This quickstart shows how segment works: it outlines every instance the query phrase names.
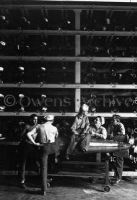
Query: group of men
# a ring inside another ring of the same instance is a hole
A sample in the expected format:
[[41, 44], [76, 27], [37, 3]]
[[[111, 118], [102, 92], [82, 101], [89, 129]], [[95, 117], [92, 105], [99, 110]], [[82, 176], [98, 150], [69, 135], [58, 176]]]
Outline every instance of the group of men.
[[[87, 115], [89, 107], [85, 104], [83, 104], [80, 109], [79, 113], [78, 114], [75, 118], [74, 122], [71, 128], [72, 132], [72, 134], [71, 139], [66, 152], [66, 159], [69, 160], [71, 155], [75, 148], [77, 146], [80, 151], [84, 152], [88, 151], [89, 145], [92, 138], [103, 139], [112, 139], [118, 142], [124, 142], [126, 137], [125, 136], [125, 129], [124, 125], [120, 121], [120, 116], [118, 115], [113, 115], [112, 120], [110, 124], [107, 129], [102, 126], [105, 122], [104, 118], [100, 116], [97, 116], [91, 124], [90, 123]], [[112, 155], [115, 157], [115, 163], [114, 161], [113, 166], [115, 173], [115, 183], [119, 183], [121, 181], [123, 168], [124, 156], [125, 152], [117, 152]]]
[[[41, 191], [43, 195], [46, 195], [47, 187], [47, 170], [48, 154], [55, 154], [55, 162], [57, 162], [57, 158], [59, 154], [59, 146], [57, 142], [58, 132], [57, 127], [53, 126], [54, 116], [52, 115], [48, 115], [44, 117], [44, 121], [42, 124], [38, 124], [38, 119], [37, 115], [30, 115], [30, 124], [26, 125], [22, 135], [22, 139], [20, 143], [20, 151], [21, 155], [19, 172], [20, 182], [23, 187], [25, 187], [25, 170], [26, 162], [28, 155], [32, 152], [36, 152], [35, 156], [39, 151], [38, 158], [39, 162], [40, 160], [41, 182], [42, 182]], [[80, 110], [75, 119], [71, 127], [71, 135], [69, 144], [66, 151], [65, 157], [68, 161], [71, 157], [71, 155], [76, 148], [82, 152], [88, 151], [89, 145], [92, 138], [103, 139], [105, 140], [107, 138], [114, 139], [118, 142], [120, 137], [125, 135], [125, 130], [124, 126], [120, 121], [120, 116], [114, 115], [112, 119], [112, 123], [109, 125], [107, 130], [102, 126], [104, 123], [104, 118], [100, 116], [96, 117], [91, 125], [88, 118], [88, 113], [89, 107], [87, 104], [83, 104], [80, 108]], [[123, 155], [117, 153], [115, 156], [116, 157], [115, 166], [115, 171], [116, 183], [119, 183], [122, 177], [123, 165]]]

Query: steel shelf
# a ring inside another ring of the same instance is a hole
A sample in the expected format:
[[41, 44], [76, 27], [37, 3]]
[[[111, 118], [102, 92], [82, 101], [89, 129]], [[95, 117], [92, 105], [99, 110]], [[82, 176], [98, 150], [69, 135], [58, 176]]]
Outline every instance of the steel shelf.
[[7, 34], [5, 35], [14, 34], [26, 34], [30, 35], [28, 34], [38, 35], [42, 34], [49, 35], [65, 35], [70, 36], [74, 35], [91, 36], [111, 36], [109, 37], [117, 36], [121, 36], [125, 37], [129, 36], [133, 37], [137, 36], [137, 32], [135, 31], [92, 31], [88, 30], [90, 31], [76, 30], [32, 30], [34, 29], [30, 30], [18, 30], [14, 29], [14, 30], [1, 29], [0, 32], [0, 34]]
[[30, 10], [39, 9], [43, 9], [56, 10], [60, 9], [63, 10], [67, 9], [66, 10], [98, 10], [98, 11], [107, 10], [105, 9], [112, 11], [129, 11], [129, 10], [133, 12], [134, 10], [135, 12], [137, 8], [136, 4], [132, 5], [131, 6], [131, 2], [124, 6], [125, 5], [96, 5], [95, 2], [90, 2], [90, 4], [84, 5], [77, 4], [73, 5], [57, 4], [51, 5], [47, 4], [47, 2], [39, 4], [35, 4], [35, 5], [23, 3], [17, 4], [19, 3], [15, 1], [11, 4], [7, 4], [10, 2], [5, 2], [4, 0], [3, 4], [0, 4], [0, 8], [3, 9], [32, 9]]
[[[63, 112], [65, 113], [61, 112], [63, 113], [59, 112], [61, 113], [57, 112], [45, 112], [47, 113], [41, 112], [37, 112], [33, 111], [35, 112], [0, 112], [0, 116], [11, 116], [15, 117], [18, 116], [16, 117], [22, 116], [27, 117], [25, 116], [30, 116], [30, 115], [35, 113], [39, 116], [43, 116], [48, 114], [52, 114], [56, 117], [72, 117], [77, 116], [75, 115], [79, 113], [74, 112], [69, 112], [71, 113], [65, 112], [67, 113]], [[103, 112], [99, 113], [98, 112], [96, 113], [88, 113], [88, 117], [92, 117], [101, 116], [108, 118], [112, 117], [114, 114], [118, 114], [119, 115], [123, 118], [133, 118], [137, 117], [137, 113], [116, 113], [112, 112], [104, 113]]]
[[19, 83], [16, 84], [12, 83], [2, 83], [4, 84], [0, 84], [0, 88], [58, 88], [62, 89], [60, 88], [75, 89], [122, 89], [126, 90], [130, 89], [135, 90], [137, 89], [137, 84], [67, 84], [63, 83], [59, 84], [55, 84], [39, 83], [40, 84], [36, 83], [35, 84], [29, 83], [31, 84]]
[[4, 60], [8, 61], [6, 60], [15, 61], [48, 61], [53, 62], [57, 61], [64, 62], [132, 62], [136, 63], [137, 61], [137, 57], [92, 57], [88, 56], [90, 57], [80, 56], [0, 56], [0, 60], [4, 61]]

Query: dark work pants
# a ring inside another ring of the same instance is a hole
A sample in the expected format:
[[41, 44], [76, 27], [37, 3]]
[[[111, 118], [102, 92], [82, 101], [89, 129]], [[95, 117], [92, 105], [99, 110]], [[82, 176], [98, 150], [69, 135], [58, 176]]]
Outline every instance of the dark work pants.
[[116, 178], [119, 179], [123, 178], [122, 177], [123, 167], [124, 160], [123, 156], [118, 155], [118, 153], [115, 154], [114, 152], [114, 155], [116, 159], [114, 163], [113, 164], [114, 169]]
[[[124, 160], [125, 157], [128, 157], [129, 153], [129, 151], [127, 150], [121, 150], [123, 151], [118, 151], [113, 153], [113, 156], [116, 158], [114, 163], [113, 164], [114, 169], [116, 178], [119, 179], [123, 178], [122, 177], [123, 168]], [[123, 142], [127, 141], [127, 136], [125, 135], [116, 135], [115, 138], [116, 141], [119, 142]]]
[[42, 191], [46, 191], [47, 189], [47, 178], [48, 164], [48, 158], [47, 147], [45, 146], [42, 147], [41, 156], [41, 181], [42, 179], [41, 183], [42, 181], [42, 186], [41, 187]]
[[85, 150], [84, 149], [87, 151], [89, 147], [90, 139], [91, 141], [91, 135], [89, 134], [84, 135], [86, 136], [81, 135], [77, 135], [73, 134], [71, 137], [71, 139], [68, 147], [66, 153], [67, 154], [69, 155], [72, 154], [72, 153], [77, 145], [79, 146], [81, 150]]
[[26, 142], [22, 142], [19, 146], [19, 173], [18, 171], [19, 178], [21, 182], [25, 182], [25, 173], [26, 163], [29, 156], [32, 157], [33, 157], [34, 161], [35, 159], [35, 163], [38, 169], [39, 165], [39, 154], [38, 150], [39, 151], [37, 147], [32, 144]]
[[60, 154], [56, 153], [58, 152], [58, 149], [56, 143], [46, 143], [48, 144], [43, 144], [43, 146], [42, 146], [40, 151], [41, 153], [41, 179], [42, 185], [41, 187], [42, 191], [46, 191], [47, 189], [47, 181], [48, 165], [48, 156], [51, 154], [56, 154], [56, 156]]

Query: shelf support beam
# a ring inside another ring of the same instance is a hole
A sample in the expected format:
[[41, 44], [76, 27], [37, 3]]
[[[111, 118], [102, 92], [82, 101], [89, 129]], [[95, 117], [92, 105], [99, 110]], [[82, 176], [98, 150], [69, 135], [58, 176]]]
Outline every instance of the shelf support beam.
[[[81, 90], [82, 89], [79, 88], [75, 89], [75, 112], [78, 112], [80, 107], [81, 101]], [[75, 64], [75, 83], [80, 84], [81, 76], [81, 64], [78, 60]], [[75, 38], [75, 56], [79, 56], [80, 54], [80, 35], [76, 35]], [[80, 10], [75, 10], [75, 28], [76, 30], [80, 30]]]

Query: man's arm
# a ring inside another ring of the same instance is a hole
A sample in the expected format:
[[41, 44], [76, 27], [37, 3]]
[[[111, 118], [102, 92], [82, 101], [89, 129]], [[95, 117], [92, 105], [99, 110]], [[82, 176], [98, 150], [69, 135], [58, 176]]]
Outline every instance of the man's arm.
[[84, 133], [87, 133], [89, 131], [90, 125], [89, 118], [87, 117], [85, 121], [85, 126]]
[[57, 127], [56, 130], [55, 138], [57, 138], [59, 134], [58, 131]]
[[107, 137], [107, 132], [105, 128], [103, 126], [102, 131], [101, 138], [106, 139]]
[[34, 129], [27, 133], [27, 136], [28, 138], [34, 145], [39, 146], [40, 146], [40, 143], [35, 142], [34, 138], [33, 137], [33, 136], [36, 132], [36, 128], [34, 128]]
[[101, 133], [94, 133], [92, 134], [98, 138], [105, 139], [107, 138], [107, 132], [105, 128], [103, 126], [102, 129]]
[[77, 116], [74, 121], [72, 127], [71, 125], [71, 129], [73, 133], [73, 134], [77, 135], [80, 134], [76, 131], [77, 127]]
[[121, 135], [125, 135], [125, 128], [123, 124], [122, 123], [118, 124], [120, 125], [120, 133]]

